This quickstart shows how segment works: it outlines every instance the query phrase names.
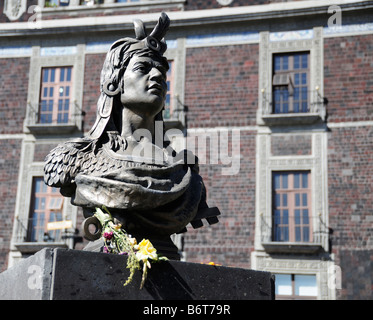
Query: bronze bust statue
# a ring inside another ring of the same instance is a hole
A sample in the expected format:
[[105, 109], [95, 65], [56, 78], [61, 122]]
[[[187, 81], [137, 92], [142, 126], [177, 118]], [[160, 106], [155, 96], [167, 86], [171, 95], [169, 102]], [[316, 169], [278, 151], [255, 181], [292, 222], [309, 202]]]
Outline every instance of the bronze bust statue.
[[[206, 192], [198, 167], [198, 159], [191, 164], [187, 164], [187, 158], [191, 156], [185, 151], [175, 155], [163, 139], [163, 111], [167, 89], [166, 78], [168, 63], [163, 54], [167, 47], [164, 38], [170, 24], [168, 16], [164, 12], [149, 36], [142, 21], [138, 20], [134, 22], [136, 38], [123, 38], [114, 43], [107, 54], [101, 74], [100, 85], [101, 92], [97, 105], [97, 118], [92, 128], [86, 136], [59, 144], [45, 159], [44, 178], [47, 185], [60, 188], [61, 195], [71, 198], [72, 204], [83, 207], [85, 218], [92, 216], [96, 207], [106, 206], [127, 232], [140, 239], [145, 236], [155, 243], [169, 243], [171, 234], [185, 232], [188, 222], [194, 227], [202, 226], [201, 218], [206, 218], [210, 224], [218, 222], [216, 216], [220, 214], [218, 208], [208, 208], [206, 201]], [[164, 253], [175, 259], [175, 249], [167, 249]]]

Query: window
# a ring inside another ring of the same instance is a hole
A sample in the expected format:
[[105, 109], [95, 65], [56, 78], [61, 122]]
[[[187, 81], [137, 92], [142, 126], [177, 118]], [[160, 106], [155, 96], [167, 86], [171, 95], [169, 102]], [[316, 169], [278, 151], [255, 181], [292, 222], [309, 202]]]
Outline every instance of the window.
[[69, 123], [70, 107], [72, 92], [72, 67], [49, 67], [42, 69], [41, 89], [39, 109], [39, 123], [43, 124], [52, 123]]
[[172, 102], [174, 94], [174, 63], [173, 61], [169, 61], [169, 69], [167, 73], [167, 91], [165, 104], [164, 119], [168, 119], [172, 118], [173, 108]]
[[61, 230], [48, 231], [47, 226], [48, 222], [62, 221], [63, 198], [58, 189], [49, 187], [44, 182], [42, 177], [33, 178], [33, 197], [31, 203], [30, 217], [28, 233], [28, 242], [42, 242], [51, 241], [55, 242], [61, 240]]
[[141, 0], [116, 0], [117, 3], [123, 3], [134, 2], [138, 2]]
[[273, 172], [273, 236], [273, 241], [280, 242], [312, 242], [311, 203], [311, 191], [310, 172], [303, 171], [297, 172]]
[[104, 0], [80, 0], [80, 5], [85, 5], [89, 6], [97, 4], [103, 4], [104, 2]]
[[309, 275], [287, 274], [275, 274], [275, 289], [276, 299], [287, 300], [298, 300], [302, 299], [306, 300], [315, 299], [317, 298], [317, 286], [316, 275]]
[[273, 113], [306, 113], [310, 111], [309, 105], [309, 82], [310, 84], [309, 75], [309, 56], [310, 56], [309, 52], [305, 52], [301, 53], [273, 54], [273, 91]]
[[45, 3], [45, 7], [49, 7], [68, 6], [70, 4], [70, 0], [46, 0]]

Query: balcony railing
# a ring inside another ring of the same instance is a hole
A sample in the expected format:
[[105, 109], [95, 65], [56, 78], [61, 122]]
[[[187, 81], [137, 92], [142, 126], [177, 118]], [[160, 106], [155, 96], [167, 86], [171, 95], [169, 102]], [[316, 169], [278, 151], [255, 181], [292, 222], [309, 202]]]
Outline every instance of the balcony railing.
[[[279, 124], [312, 123], [320, 120], [325, 120], [326, 112], [326, 107], [328, 100], [320, 94], [320, 91], [317, 87], [316, 90], [307, 90], [307, 106], [305, 107], [301, 105], [299, 100], [299, 106], [297, 105], [298, 101], [289, 96], [289, 105], [287, 109], [283, 107], [280, 108], [275, 105], [273, 94], [272, 92], [267, 92], [264, 88], [261, 92], [262, 107], [261, 114], [262, 120], [269, 125], [274, 124], [274, 125]], [[291, 103], [290, 100], [293, 100]]]
[[[76, 130], [80, 130], [82, 126], [82, 116], [85, 114], [76, 102], [73, 102], [68, 105], [68, 112], [63, 113], [63, 112], [56, 113], [53, 116], [52, 113], [41, 112], [41, 104], [34, 105], [28, 102], [28, 113], [25, 122], [26, 127], [32, 132], [41, 133], [46, 133], [58, 131], [64, 132], [68, 132]], [[51, 110], [58, 110], [58, 105], [53, 105]]]
[[69, 239], [71, 239], [75, 231], [69, 229], [49, 230], [45, 229], [44, 226], [34, 226], [35, 221], [31, 218], [21, 220], [17, 218], [15, 234], [13, 236], [13, 243], [17, 249], [23, 252], [35, 252], [39, 250], [43, 247], [63, 247], [67, 248]]
[[[321, 219], [321, 215], [307, 218], [309, 222], [301, 224], [302, 221], [300, 217], [289, 216], [285, 219], [283, 218], [279, 222], [278, 217], [261, 215], [260, 222], [261, 242], [266, 251], [271, 252], [284, 253], [289, 252], [312, 253], [319, 251], [323, 247], [325, 247], [329, 239], [329, 229]], [[309, 228], [305, 229], [301, 230], [301, 228]]]

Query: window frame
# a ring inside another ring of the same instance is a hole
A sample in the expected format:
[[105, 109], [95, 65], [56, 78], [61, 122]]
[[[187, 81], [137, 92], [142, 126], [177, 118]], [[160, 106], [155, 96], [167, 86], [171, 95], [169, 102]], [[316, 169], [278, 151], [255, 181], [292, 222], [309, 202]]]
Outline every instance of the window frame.
[[[48, 222], [63, 221], [64, 197], [60, 194], [59, 189], [50, 187], [45, 185], [43, 177], [34, 176], [32, 180], [32, 189], [29, 214], [29, 219], [26, 242], [45, 242], [45, 236], [48, 235], [48, 239], [53, 239], [53, 236], [60, 241], [51, 241], [54, 242], [61, 242], [61, 230], [49, 231], [47, 227]], [[34, 231], [43, 228], [43, 241], [38, 241], [40, 237], [36, 236]], [[60, 206], [54, 208], [50, 206], [51, 202], [56, 199], [61, 200]], [[59, 214], [60, 218], [59, 220], [50, 221], [52, 215], [53, 215]], [[39, 219], [41, 215], [43, 215], [43, 219]], [[38, 190], [37, 188], [37, 184], [40, 183]], [[44, 223], [39, 224], [40, 220]]]
[[[11, 249], [9, 261], [10, 265], [12, 265], [21, 258], [33, 254], [47, 246], [53, 248], [68, 248], [73, 249], [74, 245], [74, 240], [72, 236], [57, 242], [28, 242], [28, 234], [30, 219], [30, 208], [32, 207], [33, 181], [35, 177], [42, 177], [44, 174], [44, 162], [34, 162], [35, 145], [35, 141], [25, 141], [23, 142], [20, 172], [21, 173], [20, 180], [17, 191], [17, 198], [15, 212], [15, 218], [13, 226], [13, 233], [11, 243]], [[77, 221], [78, 207], [72, 205], [68, 199], [63, 198], [62, 216], [64, 220], [72, 220], [72, 229], [75, 229]], [[57, 145], [61, 140], [56, 138], [51, 141], [48, 140], [43, 143], [53, 144]]]
[[[317, 300], [319, 293], [318, 295], [319, 290], [318, 286], [317, 275], [315, 274], [297, 274], [293, 273], [287, 274], [277, 273], [277, 275], [290, 275], [291, 279], [291, 289], [292, 293], [289, 295], [284, 295], [276, 294], [275, 296], [277, 301], [278, 300]], [[297, 295], [296, 292], [296, 279], [295, 281], [296, 276], [314, 276], [315, 278], [317, 294], [315, 295], [310, 296], [302, 295]], [[276, 278], [276, 273], [275, 276]]]
[[[278, 126], [301, 125], [307, 125], [324, 122], [326, 119], [326, 107], [323, 96], [324, 92], [323, 86], [324, 82], [323, 57], [323, 39], [322, 35], [323, 31], [322, 27], [314, 27], [314, 29], [306, 30], [307, 36], [303, 39], [291, 35], [284, 40], [278, 40], [270, 39], [270, 31], [260, 32], [259, 39], [259, 80], [258, 97], [257, 124], [260, 126]], [[280, 54], [292, 54], [300, 52], [309, 52], [309, 112], [291, 113], [274, 113], [272, 104], [273, 92], [273, 56]]]
[[[24, 132], [43, 135], [48, 134], [71, 134], [82, 130], [83, 113], [82, 106], [83, 101], [84, 71], [84, 53], [85, 45], [76, 45], [78, 46], [56, 47], [46, 47], [42, 48], [38, 46], [32, 47], [32, 54], [30, 63], [29, 80], [26, 115], [24, 123]], [[62, 68], [67, 67], [72, 67], [72, 86], [70, 89], [70, 109], [69, 118], [67, 123], [39, 123], [39, 107], [42, 90], [42, 86], [41, 81], [43, 68], [54, 68], [56, 67]]]
[[[71, 120], [73, 109], [71, 99], [74, 95], [73, 89], [74, 91], [73, 66], [57, 66], [55, 67], [43, 67], [41, 71], [39, 103], [38, 120], [38, 124], [58, 124], [69, 123]], [[51, 115], [50, 121], [42, 121], [42, 115]], [[50, 81], [51, 75], [52, 69], [54, 72], [54, 82]], [[51, 106], [53, 110], [42, 110], [44, 106], [47, 108]], [[70, 68], [70, 82], [68, 79], [68, 72]], [[62, 87], [65, 94], [61, 96], [61, 89]], [[61, 81], [62, 71], [64, 79]], [[44, 78], [47, 70], [47, 79]], [[66, 109], [66, 101], [68, 101], [67, 110]], [[66, 114], [67, 116], [66, 122], [65, 119]], [[60, 116], [64, 116], [64, 118], [60, 118]], [[69, 94], [66, 94], [67, 90]]]
[[[273, 62], [272, 85], [272, 114], [279, 114], [310, 113], [310, 90], [309, 86], [310, 82], [310, 54], [309, 50], [304, 52], [276, 53], [272, 55]], [[276, 104], [276, 89], [284, 89], [287, 88], [287, 90], [281, 90], [287, 92], [288, 96], [288, 111], [282, 111], [276, 112], [277, 107]], [[303, 67], [295, 68], [295, 56], [300, 56], [307, 55], [307, 67], [305, 68]], [[298, 111], [295, 110], [295, 99], [296, 91], [297, 87], [300, 89], [298, 93], [301, 98], [303, 94], [303, 88], [306, 88], [307, 99], [299, 99]], [[287, 61], [288, 69], [281, 68], [280, 70], [276, 70], [276, 63], [275, 61], [277, 57], [281, 59], [282, 57], [281, 67], [283, 67], [284, 57], [287, 57], [288, 63]], [[297, 86], [296, 79], [295, 80], [297, 74], [306, 74], [306, 87], [303, 82]], [[286, 83], [276, 84], [275, 81], [276, 76], [287, 79]], [[306, 100], [307, 105], [305, 110], [301, 105], [304, 100]]]
[[[313, 243], [313, 233], [312, 200], [312, 184], [310, 171], [305, 171], [272, 171], [272, 201], [273, 205], [272, 212], [272, 242], [278, 242], [310, 243]], [[276, 226], [276, 210], [280, 211], [280, 218], [283, 222], [284, 218], [283, 212], [288, 210], [287, 219], [287, 223], [280, 223], [280, 227]], [[277, 232], [278, 228], [283, 228], [282, 231], [288, 229], [287, 238], [281, 241], [281, 232], [279, 238]], [[280, 188], [276, 189], [275, 182], [275, 175], [280, 175]], [[304, 182], [303, 174], [307, 174], [307, 188], [304, 187], [300, 188], [300, 184]], [[299, 189], [295, 185], [295, 175], [299, 173]], [[284, 183], [282, 179], [287, 174], [287, 188], [283, 188]], [[299, 228], [301, 240], [297, 241], [297, 235], [296, 228]], [[308, 241], [305, 241], [305, 232], [304, 228], [308, 228]], [[308, 223], [304, 223], [305, 218], [304, 215], [304, 210], [308, 211], [307, 215]], [[276, 198], [277, 193], [280, 197], [280, 205], [276, 207], [277, 197]], [[296, 223], [296, 210], [299, 210], [299, 223]], [[304, 205], [304, 195], [306, 195], [306, 199], [307, 205]], [[297, 195], [299, 195], [299, 206], [297, 206]], [[286, 194], [286, 205], [284, 205], [284, 197]], [[301, 215], [301, 210], [303, 211], [303, 215]]]

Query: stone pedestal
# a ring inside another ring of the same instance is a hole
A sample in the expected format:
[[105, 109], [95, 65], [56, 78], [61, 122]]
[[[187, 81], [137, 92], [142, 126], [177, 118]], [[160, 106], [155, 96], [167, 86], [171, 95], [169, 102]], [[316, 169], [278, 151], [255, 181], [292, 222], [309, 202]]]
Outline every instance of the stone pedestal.
[[118, 255], [65, 249], [50, 249], [46, 248], [19, 263], [13, 267], [0, 274], [0, 299], [67, 300], [73, 299], [90, 300], [94, 299], [147, 300], [274, 300], [274, 281], [270, 273], [238, 268], [197, 264], [170, 260], [165, 262], [153, 263], [143, 290], [139, 289], [142, 271], [136, 272], [133, 282], [124, 288], [123, 284], [129, 275], [129, 271], [126, 267], [126, 257]]

